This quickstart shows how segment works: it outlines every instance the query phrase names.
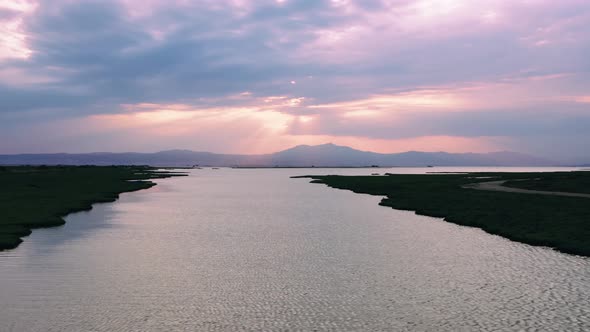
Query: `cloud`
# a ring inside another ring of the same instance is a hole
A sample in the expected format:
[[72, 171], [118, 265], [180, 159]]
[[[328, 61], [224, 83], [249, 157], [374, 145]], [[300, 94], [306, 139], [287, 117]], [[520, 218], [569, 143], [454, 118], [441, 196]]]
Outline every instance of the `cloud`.
[[[167, 141], [167, 148], [178, 148], [183, 136], [199, 139], [185, 148], [236, 150], [243, 147], [239, 137], [248, 137], [250, 145], [271, 150], [292, 143], [339, 139], [360, 146], [408, 143], [408, 149], [425, 148], [426, 143], [451, 150], [454, 141], [469, 140], [465, 147], [522, 149], [550, 154], [588, 155], [587, 149], [577, 143], [571, 148], [567, 137], [590, 140], [582, 128], [588, 124], [588, 102], [590, 37], [586, 28], [590, 20], [590, 6], [587, 1], [573, 0], [567, 2], [488, 0], [480, 1], [386, 0], [357, 1], [265, 0], [137, 1], [133, 0], [77, 1], [66, 0], [44, 1], [6, 0], [0, 6], [0, 130], [11, 139], [11, 150], [24, 150], [36, 147], [22, 133], [28, 128], [51, 128], [71, 133], [72, 143], [59, 140], [44, 143], [43, 150], [113, 149], [110, 137], [127, 138], [129, 149], [153, 146], [153, 139], [133, 126], [114, 126], [115, 122], [146, 125], [141, 129], [153, 135], [165, 132], [179, 138]], [[81, 138], [87, 134], [66, 127], [75, 123], [92, 124], [94, 140], [103, 144], [85, 144]], [[554, 148], [546, 149], [548, 137], [562, 137]], [[278, 117], [283, 125], [269, 129]], [[221, 130], [225, 125], [240, 136]], [[154, 108], [137, 106], [152, 104]], [[163, 112], [170, 105], [177, 107]], [[213, 143], [223, 139], [223, 145]]]

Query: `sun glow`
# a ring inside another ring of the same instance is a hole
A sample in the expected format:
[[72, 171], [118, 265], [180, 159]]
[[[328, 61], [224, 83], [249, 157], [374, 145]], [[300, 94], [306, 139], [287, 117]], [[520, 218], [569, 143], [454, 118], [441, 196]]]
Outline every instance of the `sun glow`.
[[410, 109], [414, 110], [425, 109], [448, 109], [460, 106], [464, 103], [459, 97], [449, 92], [443, 92], [434, 90], [430, 91], [425, 91], [420, 91], [396, 94], [392, 95], [376, 95], [363, 99], [338, 103], [312, 105], [308, 107], [315, 109], [338, 109], [344, 111], [347, 116], [368, 116], [377, 115], [382, 112], [401, 111]]
[[0, 60], [11, 58], [25, 59], [30, 57], [32, 51], [28, 46], [26, 41], [27, 36], [22, 26], [24, 17], [35, 9], [36, 5], [33, 3], [28, 1], [10, 0], [5, 0], [0, 3], [0, 11], [4, 10], [8, 10], [15, 13], [13, 16], [5, 19], [0, 19]]
[[427, 18], [444, 15], [447, 15], [457, 10], [464, 5], [464, 0], [423, 0], [419, 1], [415, 4], [415, 8], [419, 14], [419, 15]]
[[303, 115], [298, 117], [298, 120], [303, 123], [308, 123], [312, 121], [313, 120], [313, 116], [312, 116]]
[[254, 121], [260, 124], [262, 128], [272, 131], [281, 131], [286, 129], [289, 123], [293, 120], [294, 116], [273, 110], [254, 107], [224, 107], [196, 108], [192, 106], [183, 104], [164, 105], [140, 103], [134, 105], [130, 104], [122, 105], [126, 113], [94, 115], [94, 119], [112, 127], [121, 127], [132, 128], [161, 126], [166, 127], [172, 131], [174, 127], [181, 128], [186, 128], [190, 127], [196, 130], [204, 125], [210, 124], [237, 123], [241, 121]]

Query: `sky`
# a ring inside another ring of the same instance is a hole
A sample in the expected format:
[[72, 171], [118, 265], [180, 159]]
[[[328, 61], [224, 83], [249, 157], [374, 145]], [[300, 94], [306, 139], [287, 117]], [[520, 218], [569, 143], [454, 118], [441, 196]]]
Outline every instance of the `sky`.
[[467, 152], [514, 151], [576, 162], [590, 162], [590, 1], [584, 0], [255, 0], [119, 0], [86, 1], [82, 0], [0, 0], [0, 154], [27, 153], [122, 151], [150, 152], [169, 149], [186, 149], [230, 153], [269, 153], [297, 145], [332, 143], [375, 152], [430, 151]]

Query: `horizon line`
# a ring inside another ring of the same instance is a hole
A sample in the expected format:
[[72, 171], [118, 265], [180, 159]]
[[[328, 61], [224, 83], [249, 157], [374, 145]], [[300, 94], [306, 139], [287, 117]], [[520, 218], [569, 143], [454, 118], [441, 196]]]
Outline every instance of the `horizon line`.
[[331, 143], [325, 143], [313, 145], [305, 144], [294, 145], [294, 146], [273, 152], [263, 153], [253, 153], [249, 154], [245, 153], [219, 152], [204, 150], [196, 150], [184, 148], [174, 148], [145, 152], [147, 151], [123, 151], [119, 152], [109, 151], [68, 152], [61, 151], [57, 152], [26, 152], [8, 153], [0, 152], [0, 155], [10, 155], [14, 156], [19, 155], [49, 155], [66, 154], [70, 155], [87, 154], [153, 154], [165, 152], [182, 151], [196, 153], [208, 153], [220, 155], [231, 155], [254, 156], [269, 155], [286, 151], [299, 147], [312, 147], [329, 146], [349, 148], [356, 151], [372, 153], [385, 155], [389, 154], [418, 153], [435, 153], [458, 154], [484, 154], [507, 153], [514, 153], [533, 157], [542, 158], [537, 155], [518, 151], [502, 150], [483, 152], [476, 152], [472, 151], [464, 152], [452, 152], [439, 150], [437, 151], [413, 150], [407, 150], [396, 152], [379, 152], [368, 150], [363, 150], [344, 145], [335, 144], [330, 142]]

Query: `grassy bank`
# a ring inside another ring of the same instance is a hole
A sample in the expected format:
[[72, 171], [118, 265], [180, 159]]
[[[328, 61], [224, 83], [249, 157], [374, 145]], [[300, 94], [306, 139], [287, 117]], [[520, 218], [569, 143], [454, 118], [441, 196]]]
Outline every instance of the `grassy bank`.
[[22, 242], [22, 237], [29, 235], [34, 228], [59, 226], [65, 223], [63, 217], [72, 212], [90, 210], [93, 203], [114, 201], [118, 198], [120, 193], [146, 189], [156, 184], [148, 180], [151, 179], [182, 175], [177, 173], [159, 172], [152, 168], [139, 166], [128, 167], [124, 166], [101, 167], [93, 166], [74, 166], [0, 167], [0, 250], [15, 248]]
[[[564, 197], [541, 195], [486, 191], [462, 188], [466, 184], [497, 180], [514, 180], [508, 184], [515, 187], [539, 190], [554, 190], [578, 192], [586, 192], [583, 184], [590, 180], [590, 172], [573, 172], [569, 173], [492, 173], [448, 174], [365, 176], [309, 176], [316, 183], [323, 183], [334, 188], [345, 189], [360, 193], [386, 196], [379, 204], [397, 209], [414, 211], [418, 214], [443, 218], [447, 221], [457, 224], [481, 228], [487, 232], [532, 245], [548, 246], [567, 253], [590, 256], [590, 199], [586, 198]], [[513, 181], [519, 179], [538, 179], [527, 181]]]
[[583, 171], [585, 172], [559, 172], [543, 174], [541, 177], [531, 177], [523, 181], [508, 181], [503, 185], [510, 187], [532, 190], [565, 192], [590, 194], [590, 172]]

